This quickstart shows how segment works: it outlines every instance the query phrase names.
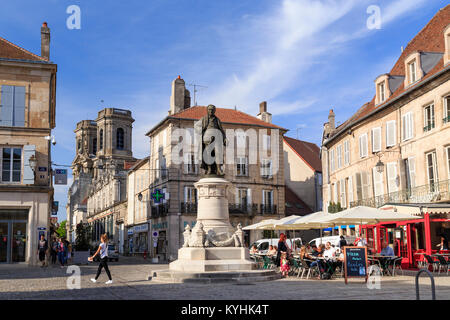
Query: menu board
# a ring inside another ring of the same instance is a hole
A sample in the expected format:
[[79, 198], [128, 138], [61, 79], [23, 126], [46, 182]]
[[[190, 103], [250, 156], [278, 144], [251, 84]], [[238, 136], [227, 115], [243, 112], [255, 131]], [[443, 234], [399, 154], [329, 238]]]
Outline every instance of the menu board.
[[344, 254], [345, 282], [347, 285], [347, 278], [356, 277], [364, 278], [367, 283], [367, 247], [344, 247]]

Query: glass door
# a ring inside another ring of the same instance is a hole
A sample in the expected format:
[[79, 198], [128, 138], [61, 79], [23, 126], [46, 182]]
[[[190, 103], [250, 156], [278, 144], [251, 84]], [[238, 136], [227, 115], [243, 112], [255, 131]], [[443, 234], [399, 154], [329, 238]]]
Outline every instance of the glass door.
[[8, 227], [8, 223], [6, 222], [0, 222], [0, 263], [4, 263], [8, 262], [8, 244], [9, 236]]
[[12, 262], [25, 262], [26, 235], [26, 223], [22, 222], [13, 222], [12, 225], [12, 238], [11, 236], [12, 244]]

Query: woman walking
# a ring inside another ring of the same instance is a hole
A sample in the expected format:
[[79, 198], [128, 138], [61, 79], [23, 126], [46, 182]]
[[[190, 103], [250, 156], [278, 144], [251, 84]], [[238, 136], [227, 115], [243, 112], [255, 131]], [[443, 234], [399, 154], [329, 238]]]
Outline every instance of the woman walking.
[[64, 265], [66, 261], [67, 251], [67, 247], [64, 242], [62, 238], [60, 238], [59, 241], [57, 248], [57, 251], [58, 259], [61, 265], [61, 268], [64, 268]]
[[286, 252], [288, 254], [289, 247], [287, 246], [286, 241], [286, 237], [284, 233], [281, 233], [280, 236], [280, 240], [279, 238], [277, 253], [276, 262], [276, 266], [279, 267], [280, 267], [280, 261], [282, 252]]
[[91, 278], [90, 280], [95, 283], [100, 275], [102, 268], [104, 268], [107, 274], [109, 279], [106, 283], [107, 284], [111, 284], [113, 283], [111, 275], [108, 266], [107, 262], [108, 260], [108, 247], [107, 243], [108, 239], [106, 234], [102, 234], [100, 238], [101, 238], [101, 244], [100, 244], [98, 249], [94, 255], [88, 259], [90, 260], [88, 261], [93, 261], [94, 257], [98, 254], [100, 253], [100, 262], [98, 270], [95, 278]]
[[44, 267], [46, 262], [46, 254], [48, 250], [48, 244], [46, 239], [45, 241], [45, 238], [43, 234], [42, 234], [40, 238], [40, 240], [38, 244], [38, 250], [39, 260], [42, 264], [41, 267]]

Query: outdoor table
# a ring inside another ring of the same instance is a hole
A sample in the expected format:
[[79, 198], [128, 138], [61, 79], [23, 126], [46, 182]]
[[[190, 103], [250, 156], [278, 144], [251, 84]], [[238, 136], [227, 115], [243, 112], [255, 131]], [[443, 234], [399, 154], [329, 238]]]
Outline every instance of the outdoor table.
[[389, 264], [390, 260], [393, 260], [397, 258], [397, 256], [391, 256], [373, 255], [368, 255], [368, 257], [374, 259], [378, 260], [381, 267], [383, 271], [388, 271], [386, 272], [390, 273], [389, 268]]

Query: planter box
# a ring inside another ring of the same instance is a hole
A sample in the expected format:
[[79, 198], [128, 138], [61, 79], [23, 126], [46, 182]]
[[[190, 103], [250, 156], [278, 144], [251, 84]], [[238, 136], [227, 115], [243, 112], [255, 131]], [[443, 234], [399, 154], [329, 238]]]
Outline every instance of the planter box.
[[91, 255], [89, 250], [85, 251], [75, 251], [73, 257], [72, 262], [73, 260], [73, 264], [88, 264], [88, 257]]

